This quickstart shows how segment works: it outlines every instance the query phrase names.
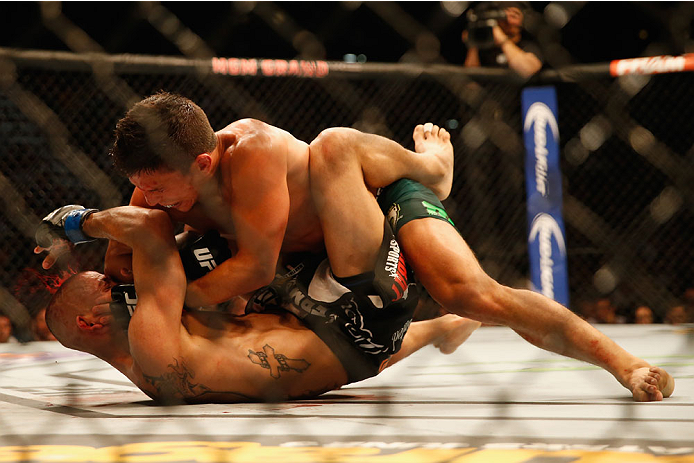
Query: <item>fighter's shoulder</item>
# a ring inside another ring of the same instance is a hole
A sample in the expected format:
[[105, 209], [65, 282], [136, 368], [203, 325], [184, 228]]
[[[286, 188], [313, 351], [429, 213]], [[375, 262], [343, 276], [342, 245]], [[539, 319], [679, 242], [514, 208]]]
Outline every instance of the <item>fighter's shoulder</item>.
[[231, 152], [235, 153], [246, 152], [255, 152], [259, 150], [267, 149], [271, 148], [273, 141], [280, 133], [279, 129], [257, 119], [246, 118], [234, 122], [216, 133]]
[[271, 136], [276, 134], [279, 130], [278, 128], [257, 119], [249, 118], [245, 118], [233, 122], [221, 130], [217, 132], [217, 135], [222, 136], [232, 136], [239, 140], [252, 139], [259, 137]]
[[258, 119], [250, 118], [243, 118], [232, 122], [220, 131], [221, 132], [238, 130], [251, 129], [260, 129], [271, 128], [272, 126]]

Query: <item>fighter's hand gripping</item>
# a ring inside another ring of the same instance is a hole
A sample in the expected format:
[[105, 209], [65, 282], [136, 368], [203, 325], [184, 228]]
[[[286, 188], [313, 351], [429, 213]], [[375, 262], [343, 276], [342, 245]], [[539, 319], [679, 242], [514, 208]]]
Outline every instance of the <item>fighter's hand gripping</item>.
[[35, 234], [35, 239], [38, 246], [33, 250], [37, 254], [47, 250], [50, 254], [44, 259], [43, 268], [50, 268], [60, 256], [70, 250], [70, 243], [77, 244], [93, 240], [82, 232], [82, 226], [87, 217], [98, 210], [96, 209], [87, 209], [79, 205], [67, 205], [53, 211], [44, 218], [38, 227]]

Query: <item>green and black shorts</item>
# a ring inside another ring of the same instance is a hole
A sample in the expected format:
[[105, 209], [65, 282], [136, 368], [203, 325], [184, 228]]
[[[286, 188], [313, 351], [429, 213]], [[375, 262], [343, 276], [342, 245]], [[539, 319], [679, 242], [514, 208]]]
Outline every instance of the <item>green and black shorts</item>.
[[378, 203], [391, 226], [396, 237], [401, 227], [412, 220], [423, 218], [433, 218], [442, 220], [454, 225], [441, 202], [433, 192], [419, 183], [408, 179], [401, 179], [380, 190], [378, 196]]

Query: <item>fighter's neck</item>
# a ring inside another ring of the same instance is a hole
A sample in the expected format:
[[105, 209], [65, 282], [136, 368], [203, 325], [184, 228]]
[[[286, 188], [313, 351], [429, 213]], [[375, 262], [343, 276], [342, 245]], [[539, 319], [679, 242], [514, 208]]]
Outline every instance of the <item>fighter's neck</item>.
[[106, 362], [118, 370], [132, 380], [133, 368], [135, 365], [135, 361], [129, 351], [129, 348], [118, 342], [115, 342], [110, 348], [98, 349], [88, 352]]
[[193, 182], [200, 196], [204, 197], [215, 196], [219, 194], [220, 187], [222, 183], [222, 171], [221, 166], [223, 162], [221, 157], [225, 156], [224, 151], [224, 147], [218, 137], [218, 142], [216, 147], [209, 155], [211, 163], [209, 169], [205, 172], [196, 172], [193, 178]]

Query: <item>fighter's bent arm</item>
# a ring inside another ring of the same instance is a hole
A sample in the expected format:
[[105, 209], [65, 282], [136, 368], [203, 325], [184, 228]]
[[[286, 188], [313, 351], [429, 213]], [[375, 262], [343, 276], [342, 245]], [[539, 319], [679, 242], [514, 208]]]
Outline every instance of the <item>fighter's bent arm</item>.
[[[132, 249], [128, 246], [118, 241], [111, 239], [105, 254], [104, 261], [104, 274], [120, 282], [132, 283]], [[150, 208], [140, 190], [136, 188], [131, 196], [130, 205], [139, 207]]]
[[236, 296], [250, 292], [270, 283], [273, 279], [288, 220], [289, 210], [289, 195], [287, 183], [287, 146], [272, 146], [278, 141], [263, 134], [257, 134], [239, 142], [224, 175], [230, 175], [231, 192], [224, 192], [230, 207], [238, 252], [205, 276], [189, 284], [185, 304], [190, 307], [204, 306], [224, 302]]
[[134, 282], [138, 296], [138, 304], [129, 326], [129, 339], [133, 356], [146, 374], [155, 375], [163, 373], [174, 358], [179, 357], [184, 330], [181, 323], [181, 318], [186, 282], [185, 274], [176, 248], [172, 223], [164, 211], [127, 206], [123, 206], [93, 214], [83, 223], [83, 231], [90, 236], [118, 241], [132, 249]]

